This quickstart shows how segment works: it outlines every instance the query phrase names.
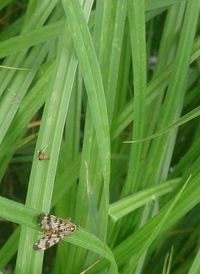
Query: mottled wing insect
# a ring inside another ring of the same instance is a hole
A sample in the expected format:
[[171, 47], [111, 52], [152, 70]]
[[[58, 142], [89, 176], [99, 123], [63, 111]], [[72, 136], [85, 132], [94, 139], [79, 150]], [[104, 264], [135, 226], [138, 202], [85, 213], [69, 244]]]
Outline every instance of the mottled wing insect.
[[70, 220], [65, 220], [57, 217], [50, 214], [42, 214], [38, 216], [38, 224], [41, 228], [43, 230], [44, 236], [35, 243], [33, 247], [34, 250], [46, 250], [46, 249], [51, 247], [57, 243], [62, 239], [67, 236], [71, 235], [75, 230], [78, 230], [78, 227], [74, 224], [69, 221]]

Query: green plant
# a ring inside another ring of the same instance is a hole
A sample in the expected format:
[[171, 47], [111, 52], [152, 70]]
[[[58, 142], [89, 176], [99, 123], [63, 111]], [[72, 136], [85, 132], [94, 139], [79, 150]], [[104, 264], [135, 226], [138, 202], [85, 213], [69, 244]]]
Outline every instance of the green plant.
[[[200, 0], [194, 0], [134, 0], [100, 0], [24, 1], [13, 3], [7, 0], [2, 0], [0, 6], [3, 24], [0, 36], [0, 55], [2, 59], [0, 79], [0, 176], [1, 180], [0, 213], [2, 227], [0, 257], [0, 270], [10, 267], [16, 274], [27, 273], [151, 273], [199, 273], [198, 213], [200, 200], [199, 115], [199, 70], [200, 40], [198, 36]], [[42, 233], [36, 221], [39, 214], [49, 212], [62, 218], [70, 218], [80, 229], [66, 237], [56, 246], [44, 252], [33, 250], [33, 246]], [[152, 63], [152, 57], [156, 58], [156, 65]]]

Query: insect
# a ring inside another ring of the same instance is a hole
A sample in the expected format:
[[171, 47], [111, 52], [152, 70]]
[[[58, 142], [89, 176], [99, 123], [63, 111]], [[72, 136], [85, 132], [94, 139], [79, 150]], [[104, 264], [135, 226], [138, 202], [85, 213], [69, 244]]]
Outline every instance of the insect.
[[43, 230], [44, 236], [35, 243], [33, 247], [34, 250], [46, 250], [46, 249], [51, 247], [57, 243], [62, 239], [67, 236], [71, 235], [75, 230], [78, 230], [78, 227], [74, 224], [69, 221], [70, 220], [65, 220], [57, 217], [50, 214], [40, 214], [38, 217], [38, 224], [41, 228]]
[[47, 147], [46, 145], [46, 147], [37, 151], [38, 155], [38, 158], [40, 161], [45, 160], [49, 160], [49, 156], [45, 153], [45, 151]]

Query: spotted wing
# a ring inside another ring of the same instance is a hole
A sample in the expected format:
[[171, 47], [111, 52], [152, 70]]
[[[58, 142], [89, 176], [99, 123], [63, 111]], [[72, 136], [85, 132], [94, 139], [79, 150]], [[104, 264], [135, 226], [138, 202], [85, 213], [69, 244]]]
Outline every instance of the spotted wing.
[[40, 239], [34, 244], [33, 249], [37, 251], [38, 250], [42, 250], [40, 251], [44, 250], [43, 251], [53, 246], [58, 243], [61, 238], [61, 237], [57, 236], [59, 235], [54, 236], [56, 235], [50, 237], [46, 236], [45, 236]]
[[62, 219], [58, 218], [57, 217], [50, 214], [41, 214], [38, 216], [38, 220], [37, 222], [39, 226], [40, 226], [43, 231], [56, 230], [57, 230], [59, 225], [61, 221], [63, 221]]

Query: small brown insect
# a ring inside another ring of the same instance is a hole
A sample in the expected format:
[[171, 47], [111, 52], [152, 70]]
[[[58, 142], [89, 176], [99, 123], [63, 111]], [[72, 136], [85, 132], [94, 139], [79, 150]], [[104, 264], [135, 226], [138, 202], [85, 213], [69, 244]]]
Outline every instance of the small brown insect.
[[49, 156], [45, 153], [45, 151], [47, 147], [47, 145], [44, 149], [36, 151], [38, 152], [38, 158], [40, 161], [45, 160], [49, 160]]
[[74, 224], [69, 221], [70, 220], [65, 220], [57, 217], [50, 214], [42, 214], [38, 216], [38, 224], [41, 228], [43, 230], [44, 236], [35, 243], [33, 247], [34, 250], [46, 250], [46, 249], [51, 247], [57, 243], [62, 239], [67, 236], [71, 235], [75, 230], [78, 230], [78, 227]]

